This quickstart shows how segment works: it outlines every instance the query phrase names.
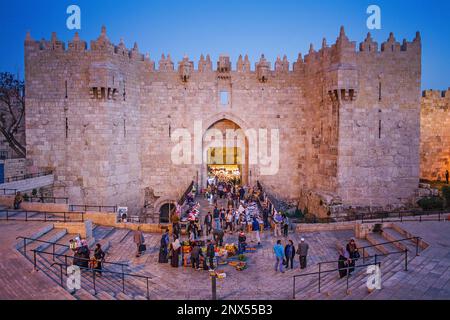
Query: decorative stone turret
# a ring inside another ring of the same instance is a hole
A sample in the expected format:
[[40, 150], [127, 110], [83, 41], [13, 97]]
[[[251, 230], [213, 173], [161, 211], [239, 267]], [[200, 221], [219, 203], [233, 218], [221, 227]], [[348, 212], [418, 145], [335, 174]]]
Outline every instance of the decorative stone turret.
[[269, 78], [270, 72], [270, 62], [269, 62], [265, 59], [264, 54], [262, 54], [259, 62], [257, 63], [256, 64], [256, 69], [258, 80], [263, 83], [267, 82]]
[[180, 77], [183, 82], [187, 82], [191, 76], [191, 74], [194, 68], [194, 65], [192, 61], [189, 61], [189, 59], [186, 55], [180, 63], [179, 61], [179, 65], [178, 69]]

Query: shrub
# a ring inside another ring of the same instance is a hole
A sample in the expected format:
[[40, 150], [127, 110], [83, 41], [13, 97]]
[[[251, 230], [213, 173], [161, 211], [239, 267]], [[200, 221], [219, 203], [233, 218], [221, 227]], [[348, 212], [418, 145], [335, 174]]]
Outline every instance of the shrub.
[[32, 197], [36, 197], [38, 192], [37, 189], [33, 189], [32, 192], [31, 196], [32, 194]]
[[30, 201], [29, 200], [29, 196], [26, 192], [23, 196], [23, 200], [26, 202]]
[[429, 210], [438, 209], [442, 209], [444, 206], [444, 202], [443, 198], [439, 197], [428, 197], [422, 199], [417, 202], [420, 207], [424, 210], [426, 211]]
[[444, 186], [442, 189], [442, 193], [445, 200], [445, 204], [447, 208], [450, 208], [450, 186]]

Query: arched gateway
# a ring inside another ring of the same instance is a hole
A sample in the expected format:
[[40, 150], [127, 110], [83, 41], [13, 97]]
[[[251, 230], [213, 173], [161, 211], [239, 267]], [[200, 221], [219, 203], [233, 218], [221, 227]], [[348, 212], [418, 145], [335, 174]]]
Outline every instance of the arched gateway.
[[202, 152], [201, 185], [206, 188], [208, 181], [211, 183], [214, 179], [222, 179], [237, 183], [241, 183], [245, 184], [249, 182], [249, 156], [248, 139], [245, 135], [244, 129], [231, 117], [223, 117], [207, 124], [209, 124], [203, 135]]

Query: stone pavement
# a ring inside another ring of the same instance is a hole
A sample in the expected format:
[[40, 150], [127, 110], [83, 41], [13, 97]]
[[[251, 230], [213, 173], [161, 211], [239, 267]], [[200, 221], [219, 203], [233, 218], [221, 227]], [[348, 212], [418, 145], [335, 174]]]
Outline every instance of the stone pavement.
[[0, 224], [0, 300], [20, 299], [27, 300], [41, 299], [48, 300], [73, 300], [74, 297], [47, 277], [43, 272], [35, 272], [31, 263], [27, 260], [14, 248], [17, 243], [16, 236], [30, 236], [47, 225], [39, 222], [1, 222]]

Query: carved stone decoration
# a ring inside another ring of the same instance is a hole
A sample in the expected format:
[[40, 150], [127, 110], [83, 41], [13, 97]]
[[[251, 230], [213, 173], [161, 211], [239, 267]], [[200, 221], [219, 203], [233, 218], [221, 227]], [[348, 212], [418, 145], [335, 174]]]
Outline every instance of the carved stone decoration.
[[180, 63], [179, 61], [179, 73], [180, 77], [183, 82], [188, 82], [189, 78], [190, 79], [193, 68], [194, 68], [192, 60], [191, 62], [186, 55]]
[[260, 60], [256, 65], [256, 68], [258, 79], [260, 82], [264, 83], [268, 81], [270, 73], [270, 62], [269, 62], [265, 59], [264, 54], [262, 54]]

